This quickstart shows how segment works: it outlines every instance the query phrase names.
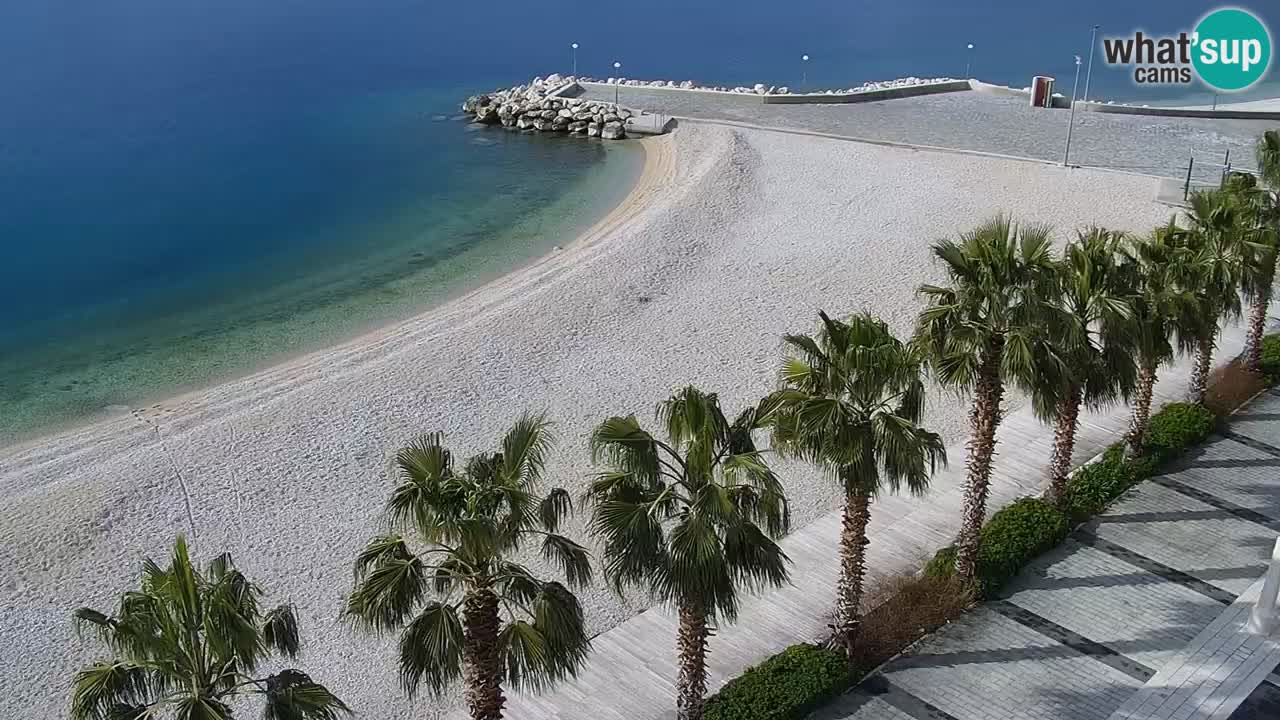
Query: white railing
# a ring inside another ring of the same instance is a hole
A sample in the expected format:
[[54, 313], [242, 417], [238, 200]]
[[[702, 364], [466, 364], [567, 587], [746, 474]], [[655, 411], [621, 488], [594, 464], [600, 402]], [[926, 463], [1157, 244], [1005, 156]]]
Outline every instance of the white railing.
[[1248, 632], [1269, 636], [1275, 628], [1277, 621], [1276, 607], [1278, 596], [1280, 592], [1280, 539], [1277, 539], [1261, 591], [1247, 625]]

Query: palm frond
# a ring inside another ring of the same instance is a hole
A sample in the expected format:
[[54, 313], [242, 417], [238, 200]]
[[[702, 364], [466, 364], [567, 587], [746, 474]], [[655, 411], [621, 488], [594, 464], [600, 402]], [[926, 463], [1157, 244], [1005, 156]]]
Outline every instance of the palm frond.
[[738, 592], [732, 578], [733, 569], [725, 554], [724, 542], [717, 524], [701, 513], [688, 512], [672, 528], [669, 537], [669, 561], [655, 588], [658, 597], [669, 602], [694, 600], [730, 621], [736, 617]]
[[534, 678], [532, 674], [527, 674], [533, 685], [544, 687], [565, 678], [574, 676], [584, 664], [590, 650], [590, 641], [586, 633], [583, 611], [576, 597], [559, 583], [550, 582], [545, 584], [533, 602], [533, 626], [543, 637], [545, 649], [544, 664], [536, 673], [542, 677]]
[[535, 626], [523, 620], [517, 620], [506, 625], [499, 633], [498, 642], [504, 667], [504, 681], [515, 690], [530, 690], [536, 692], [543, 688], [550, 651], [545, 637]]
[[73, 720], [98, 720], [109, 716], [110, 711], [121, 705], [131, 706], [145, 703], [151, 699], [153, 683], [150, 671], [145, 666], [123, 661], [95, 663], [78, 672], [72, 681], [72, 697], [70, 713]]
[[545, 414], [524, 414], [518, 418], [503, 439], [502, 446], [503, 475], [509, 483], [527, 487], [540, 482], [545, 465], [546, 458], [554, 442], [551, 425]]
[[439, 433], [429, 433], [418, 438], [397, 453], [395, 460], [400, 481], [388, 501], [386, 511], [392, 527], [400, 529], [413, 528], [430, 542], [451, 541], [455, 536], [455, 528], [452, 522], [458, 513], [457, 505], [463, 502], [463, 491], [458, 485], [453, 466], [452, 454], [443, 445], [443, 436]]
[[248, 671], [254, 670], [261, 649], [258, 622], [259, 615], [257, 598], [260, 593], [240, 572], [231, 567], [223, 572], [216, 583], [208, 585], [202, 604], [204, 612], [202, 620], [206, 640], [213, 650], [216, 657], [234, 657], [240, 667]]
[[[752, 591], [765, 587], [776, 587], [786, 584], [789, 580], [788, 564], [790, 560], [778, 544], [753, 523], [743, 522], [729, 525], [724, 532], [723, 555], [735, 582]], [[726, 612], [722, 605], [721, 612]]]
[[568, 491], [562, 488], [554, 488], [547, 494], [539, 504], [538, 514], [541, 525], [548, 532], [557, 532], [563, 519], [572, 514], [573, 510], [572, 498]]
[[174, 716], [176, 720], [233, 720], [234, 716], [231, 708], [219, 699], [204, 695], [192, 695], [181, 699], [175, 703]]
[[660, 522], [650, 511], [651, 505], [617, 500], [604, 500], [597, 503], [593, 520], [593, 532], [603, 539], [604, 565], [605, 574], [616, 591], [620, 593], [625, 586], [637, 584], [661, 572], [666, 565], [667, 557], [665, 534]]
[[464, 630], [455, 610], [452, 606], [430, 601], [405, 630], [401, 637], [399, 646], [401, 683], [407, 694], [413, 697], [424, 680], [431, 691], [439, 696], [461, 675], [464, 643]]
[[374, 632], [385, 632], [399, 627], [421, 601], [428, 581], [428, 571], [424, 564], [405, 548], [402, 553], [381, 555], [358, 580], [346, 603], [345, 615], [358, 626]]
[[121, 703], [109, 708], [104, 720], [156, 720], [160, 717], [159, 712], [163, 709], [158, 705], [133, 705]]
[[79, 636], [91, 633], [104, 641], [111, 636], [115, 626], [115, 621], [104, 613], [87, 607], [81, 607], [73, 612], [74, 626]]
[[583, 587], [591, 583], [592, 571], [587, 551], [583, 546], [563, 536], [555, 534], [547, 534], [542, 545], [542, 555], [545, 560], [559, 567], [569, 585], [577, 587]]
[[626, 417], [611, 417], [602, 422], [593, 432], [590, 443], [593, 463], [604, 461], [639, 482], [651, 484], [657, 481], [660, 466], [657, 445], [653, 437], [640, 426], [633, 414]]
[[336, 696], [322, 685], [316, 683], [305, 673], [292, 669], [287, 669], [266, 678], [264, 720], [336, 720], [343, 715], [352, 715], [351, 710]]
[[945, 444], [940, 435], [922, 428], [913, 421], [895, 413], [876, 413], [873, 419], [874, 436], [880, 462], [883, 467], [882, 477], [890, 490], [897, 493], [903, 484], [914, 495], [922, 495], [928, 490], [929, 480], [938, 468], [945, 466], [947, 462]]
[[263, 643], [276, 652], [290, 658], [296, 658], [298, 654], [300, 645], [298, 626], [292, 605], [285, 604], [277, 607], [264, 616], [261, 632]]
[[171, 566], [167, 574], [172, 592], [171, 596], [174, 601], [183, 625], [187, 627], [195, 627], [201, 624], [203, 612], [196, 569], [191, 562], [185, 538], [179, 534], [175, 543]]
[[542, 590], [544, 583], [535, 578], [527, 569], [518, 564], [504, 561], [498, 565], [495, 583], [495, 589], [500, 599], [509, 600], [521, 606], [528, 606]]

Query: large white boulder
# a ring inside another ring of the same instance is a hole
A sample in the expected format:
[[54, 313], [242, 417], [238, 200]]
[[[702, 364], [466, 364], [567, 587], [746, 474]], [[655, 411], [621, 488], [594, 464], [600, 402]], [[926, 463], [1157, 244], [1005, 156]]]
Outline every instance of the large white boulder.
[[613, 140], [625, 138], [625, 132], [622, 123], [618, 122], [607, 122], [601, 130], [601, 138], [607, 140]]

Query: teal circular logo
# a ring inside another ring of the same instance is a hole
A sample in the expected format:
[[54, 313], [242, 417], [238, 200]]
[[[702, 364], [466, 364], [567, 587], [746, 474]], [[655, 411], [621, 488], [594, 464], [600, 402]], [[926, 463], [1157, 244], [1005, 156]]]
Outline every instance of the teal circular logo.
[[1226, 8], [1209, 13], [1196, 26], [1193, 37], [1192, 62], [1201, 80], [1215, 89], [1226, 92], [1243, 90], [1257, 83], [1268, 70], [1271, 60], [1271, 38], [1267, 27], [1249, 11], [1233, 8]]

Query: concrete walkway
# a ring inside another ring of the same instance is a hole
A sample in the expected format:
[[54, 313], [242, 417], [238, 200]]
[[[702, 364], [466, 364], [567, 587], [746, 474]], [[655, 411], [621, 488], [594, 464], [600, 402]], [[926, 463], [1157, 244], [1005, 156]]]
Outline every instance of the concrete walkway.
[[1280, 642], [1246, 633], [1243, 628], [1280, 527], [1280, 391], [1269, 391], [1236, 416], [1227, 431], [1162, 474], [1147, 481], [1102, 516], [1073, 533], [1064, 544], [1027, 567], [999, 599], [987, 602], [929, 638], [855, 689], [813, 716], [813, 720], [998, 720], [1021, 718], [1048, 720], [1167, 720], [1277, 717], [1258, 714], [1280, 689], [1273, 673], [1280, 662]]
[[[578, 678], [541, 695], [512, 694], [507, 704], [509, 718], [548, 720], [664, 720], [674, 717], [676, 664], [676, 622], [669, 609], [651, 608], [595, 638], [588, 664]], [[782, 546], [793, 561], [791, 586], [744, 600], [738, 623], [720, 629], [711, 641], [709, 694], [745, 669], [797, 642], [818, 640], [826, 635], [839, 568], [836, 547], [840, 514], [834, 511], [783, 539]], [[951, 467], [934, 475], [931, 492], [924, 498], [896, 496], [879, 499], [873, 507], [868, 555], [871, 576], [915, 571], [938, 549], [950, 543], [958, 529], [963, 492], [965, 447], [948, 447]], [[1028, 408], [1010, 414], [1000, 427], [988, 509], [991, 513], [1019, 497], [1041, 493], [1052, 442], [1052, 430], [1035, 419]], [[1075, 458], [1079, 464], [1100, 452], [1122, 435], [1128, 423], [1128, 408], [1117, 407], [1104, 412], [1083, 414]], [[1185, 361], [1164, 370], [1156, 389], [1155, 406], [1183, 398], [1191, 364]], [[1243, 331], [1229, 327], [1220, 342], [1218, 362], [1234, 357], [1242, 350]], [[1111, 710], [1128, 696], [1114, 698]], [[1192, 631], [1178, 647], [1195, 637]], [[1128, 692], [1143, 684], [1135, 680]]]
[[[1031, 107], [1024, 96], [1003, 96], [977, 92], [962, 92], [848, 105], [784, 105], [762, 104], [759, 96], [741, 96], [653, 88], [621, 87], [621, 104], [681, 118], [736, 122], [902, 144], [939, 147], [1062, 162], [1070, 113]], [[1256, 139], [1276, 123], [1266, 120], [1151, 117], [1086, 112], [1076, 114], [1070, 156], [1071, 164], [1122, 170], [1183, 179], [1194, 155], [1194, 180], [1217, 183], [1227, 151], [1239, 170], [1251, 167]], [[616, 88], [588, 86], [585, 99], [613, 101]]]

